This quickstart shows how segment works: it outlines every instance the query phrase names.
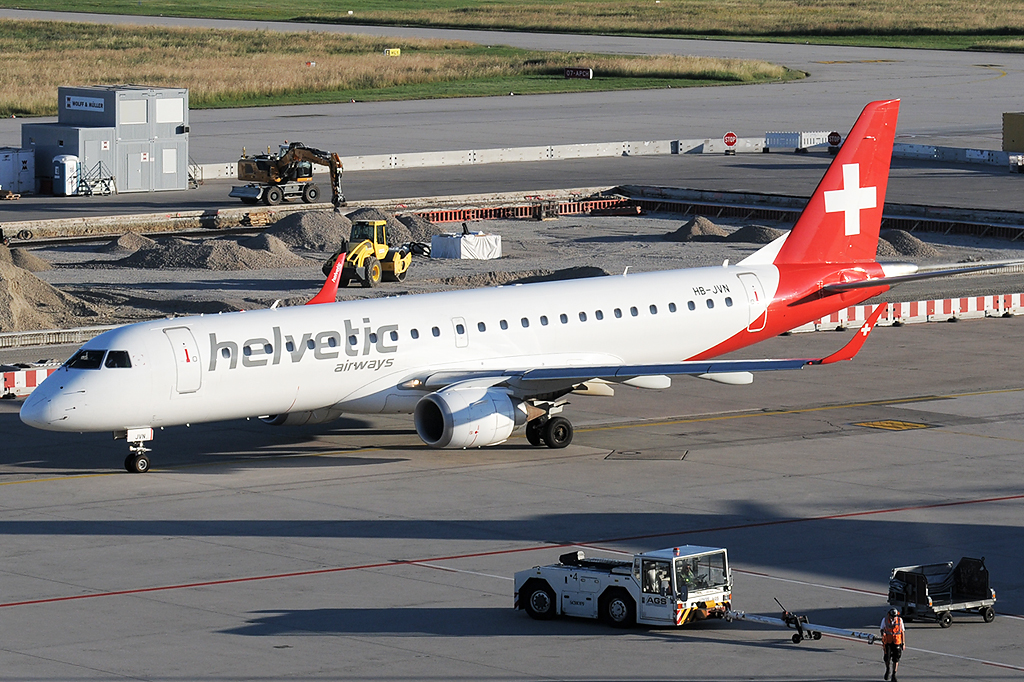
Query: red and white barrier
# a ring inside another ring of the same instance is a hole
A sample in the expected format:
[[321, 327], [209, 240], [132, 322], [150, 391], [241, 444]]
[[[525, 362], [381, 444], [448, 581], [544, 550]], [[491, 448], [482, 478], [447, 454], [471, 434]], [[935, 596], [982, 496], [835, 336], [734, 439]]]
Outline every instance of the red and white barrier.
[[[895, 303], [888, 303], [877, 324], [884, 326], [954, 320], [1024, 314], [1024, 293], [1016, 293], [990, 296], [957, 298]], [[794, 332], [818, 331], [856, 326], [864, 322], [876, 307], [872, 305], [859, 305], [840, 310], [828, 317], [813, 321], [792, 330]]]
[[26, 396], [47, 377], [59, 368], [59, 365], [36, 369], [29, 369], [3, 372], [3, 390], [0, 397]]

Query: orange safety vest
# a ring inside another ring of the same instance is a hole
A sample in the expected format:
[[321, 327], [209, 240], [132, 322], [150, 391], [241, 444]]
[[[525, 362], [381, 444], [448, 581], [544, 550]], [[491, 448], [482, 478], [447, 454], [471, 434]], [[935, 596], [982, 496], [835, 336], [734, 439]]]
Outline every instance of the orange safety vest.
[[904, 624], [902, 618], [897, 615], [895, 619], [891, 619], [888, 615], [883, 619], [882, 628], [882, 635], [883, 643], [888, 644], [903, 645], [904, 641]]

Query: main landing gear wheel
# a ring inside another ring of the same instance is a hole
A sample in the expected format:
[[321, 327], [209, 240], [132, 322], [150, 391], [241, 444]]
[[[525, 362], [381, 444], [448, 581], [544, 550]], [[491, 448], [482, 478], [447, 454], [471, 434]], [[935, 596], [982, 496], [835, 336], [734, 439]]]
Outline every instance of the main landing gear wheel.
[[568, 446], [572, 441], [574, 433], [573, 428], [569, 420], [563, 417], [553, 417], [546, 422], [543, 427], [543, 438], [544, 442], [549, 448], [558, 449]]
[[531, 445], [537, 447], [543, 445], [543, 431], [544, 423], [539, 419], [535, 419], [527, 423], [525, 431], [526, 438]]
[[146, 453], [128, 454], [124, 462], [125, 469], [130, 473], [145, 473], [149, 471], [150, 467], [150, 461]]

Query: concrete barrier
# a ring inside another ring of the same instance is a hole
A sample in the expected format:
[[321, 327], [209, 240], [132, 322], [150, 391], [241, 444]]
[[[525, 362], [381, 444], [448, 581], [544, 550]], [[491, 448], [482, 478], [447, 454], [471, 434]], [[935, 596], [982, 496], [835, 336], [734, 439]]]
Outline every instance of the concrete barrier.
[[[418, 152], [340, 157], [346, 172], [501, 163], [627, 156], [687, 154], [697, 153], [722, 154], [728, 149], [737, 153], [759, 153], [765, 146], [765, 137], [738, 138], [735, 147], [727, 148], [722, 139], [688, 139], [599, 143], [431, 152]], [[897, 158], [921, 159], [960, 163], [974, 163], [1009, 166], [1008, 152], [896, 143], [893, 154]], [[237, 162], [198, 165], [204, 180], [237, 178]], [[324, 174], [328, 172], [324, 167], [314, 166], [314, 174]], [[827, 145], [818, 145], [822, 149], [828, 149]]]

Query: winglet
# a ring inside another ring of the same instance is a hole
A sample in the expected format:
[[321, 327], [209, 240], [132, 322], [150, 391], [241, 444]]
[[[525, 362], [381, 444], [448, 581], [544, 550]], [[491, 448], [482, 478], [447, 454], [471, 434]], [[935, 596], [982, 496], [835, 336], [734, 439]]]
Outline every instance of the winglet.
[[342, 269], [346, 261], [346, 252], [340, 252], [337, 256], [333, 266], [324, 284], [318, 294], [308, 301], [305, 305], [319, 304], [324, 303], [335, 303]]
[[882, 313], [889, 306], [885, 302], [878, 305], [873, 312], [860, 328], [855, 336], [842, 348], [838, 351], [828, 356], [809, 364], [829, 364], [841, 361], [850, 360], [860, 351]]

